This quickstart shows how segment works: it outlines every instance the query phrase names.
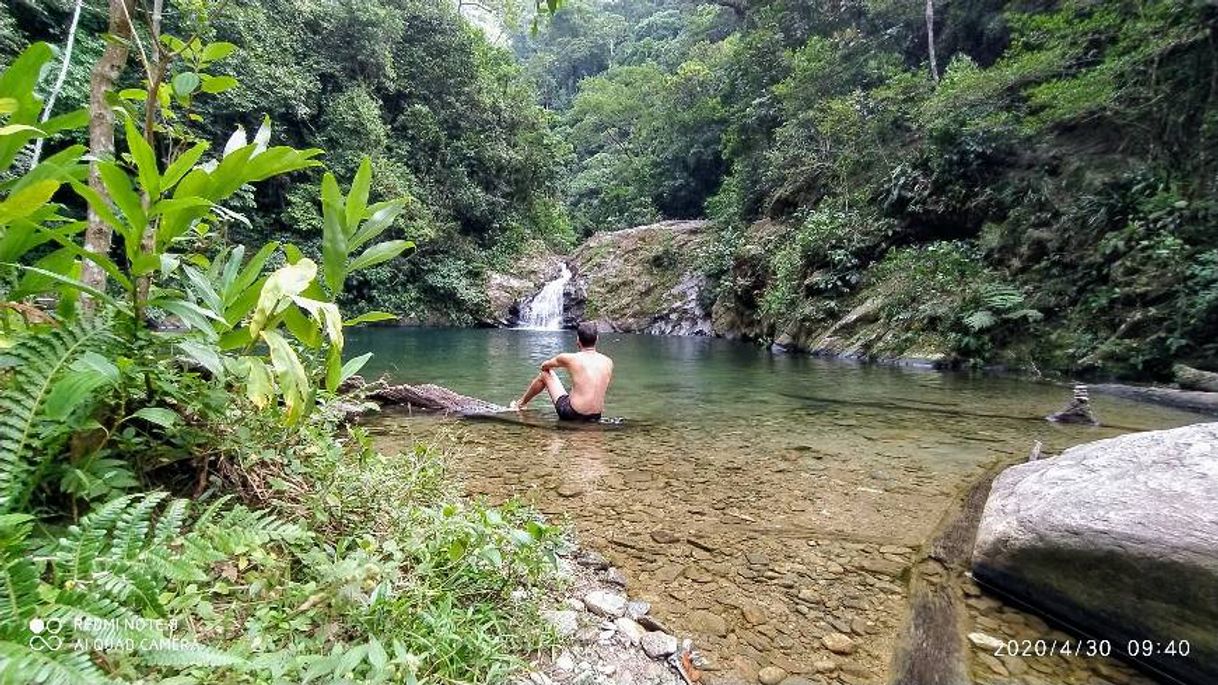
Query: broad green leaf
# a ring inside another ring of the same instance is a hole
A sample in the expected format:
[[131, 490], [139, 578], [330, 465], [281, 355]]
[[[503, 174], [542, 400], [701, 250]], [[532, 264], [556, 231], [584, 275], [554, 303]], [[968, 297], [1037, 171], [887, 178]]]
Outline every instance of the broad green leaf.
[[281, 315], [281, 320], [283, 324], [299, 342], [311, 349], [319, 349], [323, 341], [321, 329], [314, 319], [298, 308], [286, 308]]
[[201, 59], [205, 62], [211, 62], [226, 58], [234, 52], [238, 47], [232, 43], [226, 42], [214, 42], [206, 45], [201, 52]]
[[378, 311], [373, 311], [362, 314], [344, 322], [344, 326], [354, 326], [366, 323], [371, 323], [394, 320], [398, 319], [397, 315], [388, 312]]
[[[249, 261], [241, 271], [239, 275], [232, 285], [232, 289], [225, 292], [225, 301], [230, 304], [246, 290], [252, 286], [259, 278], [266, 262], [279, 246], [278, 242], [269, 242], [262, 247]], [[300, 260], [293, 260], [293, 263]]]
[[389, 656], [379, 640], [374, 635], [369, 637], [367, 649], [367, 655], [370, 665], [377, 671], [383, 671], [388, 664]]
[[228, 351], [247, 348], [253, 344], [253, 338], [251, 338], [248, 327], [238, 328], [239, 329], [230, 330], [222, 334], [217, 345], [221, 350]]
[[286, 261], [290, 264], [294, 264], [304, 258], [303, 252], [296, 245], [289, 243], [283, 245]]
[[0, 265], [28, 271], [40, 274], [55, 281], [81, 291], [122, 311], [127, 311], [126, 303], [120, 301], [104, 292], [90, 286], [74, 278], [36, 267], [18, 264], [9, 262], [10, 263], [0, 263]]
[[359, 372], [374, 355], [371, 353], [366, 353], [349, 360], [341, 365], [337, 378], [333, 379], [328, 379], [328, 386], [331, 391], [336, 391], [340, 384]]
[[352, 237], [367, 208], [367, 204], [370, 188], [372, 172], [370, 158], [364, 155], [353, 181], [350, 192], [346, 199], [345, 228], [348, 233], [348, 240]]
[[272, 317], [280, 312], [292, 298], [303, 292], [316, 276], [317, 268], [313, 261], [305, 258], [295, 264], [282, 267], [273, 273], [263, 285], [250, 325], [251, 335], [256, 338]]
[[261, 332], [261, 337], [266, 342], [270, 352], [271, 360], [287, 410], [287, 422], [292, 425], [307, 412], [307, 403], [311, 396], [308, 376], [296, 353], [282, 336], [274, 331], [267, 330]]
[[46, 135], [44, 131], [36, 127], [23, 124], [9, 124], [11, 125], [0, 126], [0, 136], [7, 136], [22, 132], [30, 132], [42, 136]]
[[173, 188], [198, 162], [209, 146], [205, 141], [195, 145], [181, 154], [166, 169], [162, 180], [162, 184], [165, 190]]
[[219, 338], [212, 321], [223, 321], [219, 315], [191, 302], [173, 297], [162, 297], [149, 300], [148, 306], [162, 309], [175, 315], [188, 327], [202, 333], [206, 339], [214, 341]]
[[0, 114], [10, 114], [16, 111], [18, 107], [18, 101], [12, 98], [4, 97], [0, 99]]
[[124, 122], [129, 150], [136, 165], [142, 190], [151, 198], [157, 198], [160, 194], [160, 179], [156, 156], [151, 146], [137, 129], [129, 116]]
[[98, 162], [97, 167], [99, 174], [114, 205], [123, 213], [127, 221], [115, 228], [128, 244], [127, 249], [129, 257], [134, 255], [148, 222], [140, 197], [131, 187], [130, 180], [126, 173], [114, 164], [106, 162]]
[[59, 230], [53, 231], [39, 227], [64, 249], [78, 258], [88, 260], [94, 263], [124, 288], [131, 289], [131, 281], [116, 264], [105, 255], [86, 250], [69, 237], [70, 233]]
[[0, 225], [6, 224], [16, 219], [26, 217], [45, 206], [59, 189], [61, 183], [51, 180], [45, 180], [27, 186], [16, 192], [0, 203]]
[[214, 76], [202, 75], [201, 91], [210, 94], [215, 94], [224, 92], [230, 90], [238, 85], [237, 79], [231, 76]]
[[396, 257], [407, 249], [414, 247], [414, 242], [402, 240], [395, 240], [376, 244], [369, 248], [358, 257], [352, 261], [349, 267], [349, 272], [353, 272], [385, 262]]
[[292, 298], [295, 303], [310, 314], [324, 330], [332, 345], [341, 349], [344, 343], [343, 334], [343, 323], [337, 305], [304, 297], [297, 296]]
[[184, 98], [194, 93], [200, 87], [201, 79], [197, 73], [191, 72], [183, 72], [176, 75], [172, 80], [172, 86], [176, 95], [180, 98]]
[[119, 378], [119, 371], [109, 360], [95, 353], [86, 353], [72, 364], [69, 372], [55, 382], [47, 398], [44, 410], [47, 417], [53, 420], [64, 420], [86, 400], [98, 400], [97, 391], [103, 387], [115, 384]]
[[178, 414], [166, 408], [158, 407], [146, 407], [138, 410], [131, 416], [134, 418], [139, 418], [162, 427], [167, 428], [173, 426], [179, 418]]
[[46, 121], [41, 123], [40, 127], [47, 136], [52, 136], [63, 131], [84, 128], [88, 122], [88, 110], [84, 108], [83, 108], [52, 117]]
[[325, 282], [335, 299], [341, 291], [347, 274], [346, 265], [348, 258], [347, 230], [343, 223], [345, 219], [342, 196], [335, 178], [332, 173], [326, 173], [322, 182], [323, 228], [322, 250]]
[[176, 345], [191, 359], [199, 364], [212, 373], [215, 378], [223, 380], [225, 373], [224, 365], [220, 354], [213, 346], [199, 343], [194, 341], [184, 340]]
[[[26, 297], [56, 290], [59, 283], [40, 274], [27, 271], [14, 288], [6, 293], [5, 299], [17, 301]], [[66, 248], [60, 248], [39, 259], [35, 264], [39, 268], [66, 276], [74, 276], [78, 266], [74, 253]]]
[[253, 357], [244, 357], [246, 368], [246, 394], [248, 399], [257, 407], [261, 409], [267, 407], [274, 392], [272, 378], [269, 369], [261, 359]]
[[151, 205], [148, 215], [150, 218], [164, 213], [175, 212], [197, 208], [211, 208], [212, 202], [204, 198], [196, 197], [184, 197], [180, 198], [163, 199]]
[[223, 301], [205, 275], [192, 266], [183, 266], [182, 271], [190, 285], [189, 291], [199, 299], [213, 312], [223, 312], [225, 308]]
[[378, 236], [388, 228], [404, 210], [407, 203], [405, 198], [385, 203], [381, 203], [371, 208], [372, 216], [364, 222], [350, 242], [349, 249], [353, 251]]

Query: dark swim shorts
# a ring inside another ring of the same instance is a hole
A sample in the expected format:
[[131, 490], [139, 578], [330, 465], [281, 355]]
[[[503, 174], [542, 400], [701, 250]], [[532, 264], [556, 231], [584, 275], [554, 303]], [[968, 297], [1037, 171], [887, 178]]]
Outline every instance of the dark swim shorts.
[[572, 407], [569, 395], [564, 394], [554, 401], [554, 405], [558, 415], [561, 420], [576, 421], [586, 421], [591, 422], [601, 420], [601, 414], [584, 414], [577, 411]]

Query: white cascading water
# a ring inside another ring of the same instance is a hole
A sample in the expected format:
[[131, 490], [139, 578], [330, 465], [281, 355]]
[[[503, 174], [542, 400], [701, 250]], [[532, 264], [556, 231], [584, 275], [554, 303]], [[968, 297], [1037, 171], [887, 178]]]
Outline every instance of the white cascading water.
[[563, 263], [559, 276], [545, 285], [522, 310], [519, 327], [528, 329], [543, 330], [560, 330], [562, 326], [563, 314], [563, 294], [565, 287], [572, 275], [567, 266]]

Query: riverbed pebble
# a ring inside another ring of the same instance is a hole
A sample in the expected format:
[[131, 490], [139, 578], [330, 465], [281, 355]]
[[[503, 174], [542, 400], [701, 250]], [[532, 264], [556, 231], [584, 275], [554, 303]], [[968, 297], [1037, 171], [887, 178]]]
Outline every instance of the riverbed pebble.
[[615, 621], [615, 629], [624, 636], [630, 643], [635, 645], [639, 644], [641, 637], [648, 631], [635, 621], [627, 617], [623, 616]]
[[972, 632], [967, 635], [968, 640], [975, 646], [984, 651], [992, 654], [1003, 647], [1004, 642], [1000, 639], [981, 632]]
[[637, 620], [648, 613], [650, 610], [650, 603], [642, 600], [632, 600], [627, 603], [626, 615], [632, 619]]
[[758, 674], [758, 681], [763, 685], [777, 685], [783, 681], [788, 675], [786, 671], [781, 668], [774, 666], [768, 666], [761, 669]]
[[834, 632], [826, 635], [821, 638], [822, 644], [831, 652], [844, 655], [854, 653], [856, 646], [853, 640], [847, 636], [839, 632]]
[[588, 593], [584, 598], [584, 603], [590, 611], [598, 615], [614, 618], [623, 616], [626, 612], [627, 600], [622, 594], [598, 590]]
[[578, 630], [578, 618], [576, 612], [572, 610], [550, 610], [541, 612], [542, 617], [552, 626], [556, 634], [561, 637], [566, 638], [574, 636]]
[[704, 610], [697, 610], [690, 613], [688, 617], [687, 622], [691, 629], [695, 632], [707, 635], [720, 636], [718, 637], [726, 636], [728, 629], [726, 621], [720, 615]]
[[640, 643], [644, 652], [651, 658], [661, 658], [666, 657], [676, 652], [679, 646], [677, 638], [665, 632], [654, 631], [645, 633], [640, 639]]

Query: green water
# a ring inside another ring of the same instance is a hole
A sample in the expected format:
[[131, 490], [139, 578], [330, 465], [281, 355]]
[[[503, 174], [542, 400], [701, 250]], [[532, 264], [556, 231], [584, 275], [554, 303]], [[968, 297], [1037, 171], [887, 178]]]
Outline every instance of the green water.
[[[711, 338], [604, 334], [598, 349], [614, 358], [617, 370], [604, 413], [633, 422], [668, 425], [675, 428], [774, 425], [797, 432], [821, 422], [830, 426], [844, 416], [872, 422], [883, 417], [885, 427], [917, 427], [929, 438], [976, 430], [972, 422], [961, 423], [951, 419], [970, 416], [980, 424], [987, 418], [1004, 425], [1027, 420], [1027, 438], [1079, 437], [1106, 430], [1048, 425], [1040, 418], [1060, 408], [1069, 397], [1068, 389], [990, 375], [934, 372], [922, 369], [863, 365], [802, 355], [774, 354], [753, 345]], [[351, 353], [376, 353], [363, 372], [368, 378], [386, 374], [397, 383], [439, 383], [456, 391], [502, 404], [520, 395], [542, 361], [558, 353], [575, 350], [573, 332], [485, 329], [401, 329], [364, 329], [349, 335]], [[1195, 415], [1102, 396], [1093, 401], [1106, 424], [1136, 430], [1174, 426], [1198, 420]], [[538, 416], [554, 417], [543, 395], [531, 406]]]
[[[810, 674], [828, 659], [856, 682], [884, 682], [907, 599], [903, 580], [884, 571], [908, 564], [964, 489], [993, 466], [1023, 460], [1038, 440], [1048, 456], [1069, 446], [1134, 430], [1164, 428], [1205, 420], [1198, 415], [1101, 396], [1092, 399], [1103, 428], [1048, 424], [1042, 417], [1062, 407], [1072, 394], [1067, 387], [985, 375], [863, 365], [799, 355], [772, 354], [753, 345], [714, 339], [605, 334], [598, 347], [617, 363], [604, 415], [624, 418], [622, 426], [559, 430], [551, 407], [540, 397], [522, 422], [513, 415], [491, 421], [389, 414], [370, 424], [381, 450], [391, 451], [417, 440], [460, 445], [457, 469], [469, 493], [494, 499], [525, 498], [558, 521], [570, 521], [584, 542], [605, 554], [627, 574], [630, 594], [651, 601], [654, 614], [698, 644], [724, 672], [755, 682], [758, 667], [775, 664], [791, 672]], [[458, 392], [504, 404], [520, 394], [542, 360], [575, 346], [571, 331], [375, 329], [352, 333], [348, 350], [376, 352], [364, 376], [388, 375], [394, 382], [442, 384]], [[1086, 661], [1041, 664], [1040, 676], [1003, 679], [1002, 683], [1085, 683], [1095, 674]], [[976, 629], [1025, 638], [1040, 625], [995, 602]], [[847, 656], [829, 654], [819, 638], [832, 630], [852, 634], [859, 648]]]

